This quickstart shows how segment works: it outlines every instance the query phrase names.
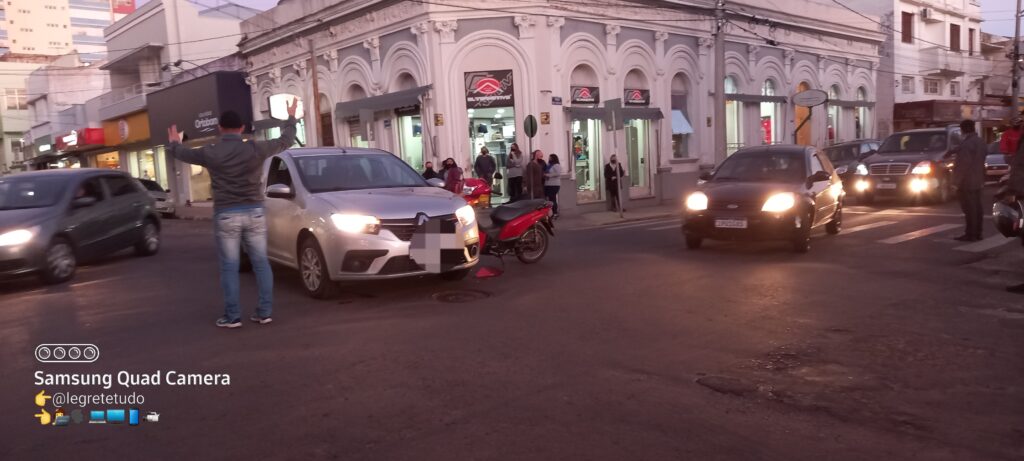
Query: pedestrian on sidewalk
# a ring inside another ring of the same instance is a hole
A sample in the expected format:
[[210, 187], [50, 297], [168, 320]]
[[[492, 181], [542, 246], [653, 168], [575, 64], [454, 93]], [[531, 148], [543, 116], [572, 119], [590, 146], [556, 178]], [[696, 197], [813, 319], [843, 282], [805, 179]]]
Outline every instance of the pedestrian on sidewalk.
[[442, 178], [444, 181], [444, 189], [461, 196], [464, 183], [463, 184], [462, 170], [457, 165], [453, 158], [448, 157], [443, 163]]
[[487, 147], [482, 147], [479, 156], [476, 158], [473, 169], [477, 177], [481, 179], [489, 186], [493, 185], [494, 176], [497, 169], [495, 158], [491, 156]]
[[517, 143], [513, 143], [510, 147], [509, 157], [507, 161], [507, 167], [508, 185], [511, 203], [515, 201], [523, 194], [523, 170], [524, 156]]
[[217, 246], [225, 314], [215, 322], [218, 327], [236, 328], [241, 326], [241, 312], [239, 304], [239, 279], [240, 245], [243, 245], [255, 273], [258, 287], [258, 303], [256, 313], [249, 318], [253, 322], [264, 324], [272, 322], [273, 275], [267, 256], [267, 224], [263, 205], [264, 195], [261, 189], [262, 165], [266, 159], [291, 147], [296, 140], [296, 122], [295, 115], [298, 102], [296, 97], [287, 107], [288, 118], [283, 127], [279, 138], [268, 141], [243, 140], [242, 135], [245, 127], [239, 114], [230, 110], [223, 113], [219, 119], [220, 142], [194, 148], [182, 146], [182, 135], [173, 124], [168, 130], [168, 152], [177, 160], [205, 167], [211, 175], [214, 207], [213, 223]]
[[[618, 211], [621, 205], [619, 196], [620, 188], [619, 179], [625, 176], [625, 172], [622, 166], [617, 161], [617, 156], [613, 154], [604, 168], [604, 175], [607, 197], [608, 207], [609, 211]], [[621, 211], [626, 211], [623, 207]]]
[[426, 180], [439, 178], [439, 174], [434, 170], [432, 162], [429, 161], [425, 163], [425, 169], [421, 176]]
[[987, 147], [977, 134], [975, 130], [975, 123], [971, 120], [963, 120], [959, 125], [964, 136], [959, 146], [952, 151], [957, 154], [953, 170], [952, 185], [956, 192], [965, 216], [966, 225], [964, 234], [954, 240], [972, 242], [982, 240], [983, 213], [982, 206], [982, 191], [985, 181], [985, 159], [987, 152]]
[[531, 153], [531, 160], [527, 165], [525, 171], [524, 182], [526, 190], [526, 199], [542, 199], [545, 197], [544, 192], [544, 172], [546, 165], [543, 159], [543, 152], [539, 149]]
[[545, 180], [544, 187], [546, 199], [553, 203], [553, 217], [559, 217], [558, 194], [560, 190], [561, 178], [564, 173], [559, 161], [559, 157], [555, 154], [550, 154], [549, 157], [547, 169], [544, 174]]
[[[1017, 147], [1017, 151], [1010, 158], [1010, 171], [1009, 178], [1005, 187], [995, 196], [999, 199], [1008, 204], [1014, 204], [1019, 200], [1024, 200], [1024, 142], [1020, 142]], [[1024, 294], [1024, 283], [1008, 286], [1005, 289], [1011, 293]], [[1024, 242], [1024, 237], [1021, 237], [1023, 244]]]

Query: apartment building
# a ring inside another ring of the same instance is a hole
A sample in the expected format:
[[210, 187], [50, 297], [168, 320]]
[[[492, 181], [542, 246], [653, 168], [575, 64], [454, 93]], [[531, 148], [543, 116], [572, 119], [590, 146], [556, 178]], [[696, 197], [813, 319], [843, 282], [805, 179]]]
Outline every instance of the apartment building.
[[94, 62], [104, 59], [107, 50], [102, 29], [135, 10], [135, 0], [6, 0], [0, 3], [0, 53], [52, 55], [62, 55], [76, 51], [83, 62]]

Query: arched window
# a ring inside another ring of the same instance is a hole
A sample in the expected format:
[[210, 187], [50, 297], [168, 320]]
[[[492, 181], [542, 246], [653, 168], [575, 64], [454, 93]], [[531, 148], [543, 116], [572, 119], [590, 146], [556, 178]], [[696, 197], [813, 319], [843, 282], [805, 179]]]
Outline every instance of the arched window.
[[856, 137], [859, 139], [867, 138], [871, 132], [870, 109], [867, 105], [867, 90], [862, 86], [857, 88], [857, 94], [856, 98], [858, 102], [862, 104], [857, 107], [857, 112], [855, 118], [855, 125]]
[[[601, 144], [602, 120], [598, 119], [572, 115], [571, 127], [572, 152], [575, 162], [574, 174], [577, 182], [577, 203], [595, 202], [602, 199], [601, 195], [604, 189], [601, 185], [603, 164]], [[570, 104], [574, 106], [598, 106], [602, 99], [597, 72], [588, 64], [579, 64], [571, 71], [569, 85]]]
[[[779, 143], [782, 141], [781, 136], [781, 106], [778, 102], [762, 101], [760, 104], [760, 120], [761, 144], [768, 144]], [[762, 96], [776, 96], [776, 85], [774, 80], [770, 79], [766, 79], [762, 87]]]
[[688, 106], [689, 99], [688, 98], [690, 85], [689, 80], [685, 74], [681, 73], [677, 73], [673, 78], [671, 84], [671, 102], [672, 146], [673, 158], [685, 158], [689, 157], [690, 149], [689, 143], [694, 130], [690, 121]]
[[[742, 105], [741, 101], [731, 100], [727, 98], [725, 103], [726, 105], [726, 141], [727, 155], [730, 155], [743, 146], [742, 135]], [[735, 76], [726, 76], [724, 83], [724, 93], [729, 94], [737, 94], [739, 90]]]
[[829, 88], [828, 95], [829, 99], [828, 114], [828, 119], [827, 134], [828, 144], [834, 144], [841, 139], [841, 118], [842, 108], [837, 104], [832, 102], [841, 100], [841, 91], [839, 85], [833, 85]]
[[320, 123], [320, 133], [321, 137], [320, 142], [320, 146], [334, 146], [335, 144], [334, 136], [333, 109], [331, 106], [329, 98], [324, 94], [320, 94], [319, 97]]
[[[354, 147], [369, 147], [368, 136], [365, 132], [367, 127], [362, 126], [357, 116], [347, 120], [347, 124], [349, 132], [350, 141], [350, 145]], [[352, 101], [366, 98], [367, 94], [364, 88], [358, 84], [354, 83], [349, 86], [345, 92], [346, 97], [346, 101]]]
[[[641, 196], [651, 195], [651, 185], [652, 163], [649, 158], [652, 150], [651, 121], [646, 116], [632, 119], [626, 117], [624, 129], [625, 134], [627, 161], [626, 169], [632, 193]], [[650, 105], [650, 81], [646, 74], [638, 68], [634, 68], [627, 73], [624, 80], [624, 90], [623, 105], [629, 107], [646, 106]]]

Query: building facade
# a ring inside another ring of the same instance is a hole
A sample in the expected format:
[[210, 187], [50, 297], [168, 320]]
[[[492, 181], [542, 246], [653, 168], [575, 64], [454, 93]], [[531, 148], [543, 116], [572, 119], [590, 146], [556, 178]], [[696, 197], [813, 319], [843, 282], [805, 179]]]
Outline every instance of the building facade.
[[[241, 52], [246, 60], [257, 122], [279, 116], [288, 97], [300, 96], [305, 104], [300, 136], [305, 144], [370, 146], [392, 151], [415, 168], [450, 157], [468, 169], [483, 146], [489, 148], [503, 168], [511, 143], [558, 154], [567, 172], [559, 198], [563, 214], [603, 209], [606, 195], [602, 167], [614, 153], [627, 169], [629, 207], [677, 200], [694, 184], [700, 167], [714, 165], [717, 146], [713, 137], [713, 47], [711, 10], [677, 1], [658, 8], [641, 7], [548, 8], [501, 0], [479, 9], [475, 3], [357, 2], [283, 0], [277, 7], [242, 24]], [[820, 2], [801, 2], [801, 14], [755, 24], [749, 16], [772, 17], [773, 12], [753, 3], [743, 5], [745, 13], [730, 13], [726, 46], [726, 102], [728, 150], [750, 145], [797, 142], [816, 145], [874, 135], [873, 109], [880, 33], [839, 24], [849, 14]], [[833, 95], [827, 108], [793, 107], [788, 98], [804, 89], [824, 89]], [[623, 125], [610, 124], [608, 100], [621, 101]], [[524, 118], [533, 114], [540, 128], [532, 139], [525, 135]], [[836, 23], [822, 24], [820, 17], [836, 17]], [[313, 94], [314, 74], [320, 94]]]
[[135, 9], [135, 0], [8, 0], [0, 6], [0, 51], [18, 54], [59, 55], [77, 52], [85, 63], [103, 60], [107, 51], [102, 30]]

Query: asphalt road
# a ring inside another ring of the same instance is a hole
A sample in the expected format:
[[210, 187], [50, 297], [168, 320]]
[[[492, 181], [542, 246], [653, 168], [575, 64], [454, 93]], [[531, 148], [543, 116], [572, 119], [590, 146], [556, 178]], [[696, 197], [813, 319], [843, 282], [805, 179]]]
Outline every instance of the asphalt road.
[[[348, 287], [336, 300], [316, 301], [303, 297], [295, 273], [277, 268], [275, 323], [225, 331], [212, 326], [220, 312], [218, 280], [208, 222], [166, 221], [162, 253], [144, 260], [125, 254], [82, 269], [72, 284], [48, 289], [31, 280], [0, 284], [0, 389], [5, 417], [0, 420], [0, 459], [461, 459], [745, 459], [940, 459], [959, 460], [1020, 459], [1024, 454], [1024, 319], [1023, 298], [1001, 290], [1009, 280], [972, 265], [999, 252], [1024, 250], [995, 238], [969, 248], [950, 239], [961, 231], [955, 205], [938, 207], [849, 207], [843, 235], [815, 235], [809, 255], [795, 255], [783, 244], [707, 243], [700, 251], [686, 251], [674, 219], [557, 233], [547, 259], [533, 267], [510, 261], [503, 277], [452, 283], [428, 278]], [[115, 384], [113, 388], [35, 385], [33, 373], [115, 373], [120, 372], [230, 373], [230, 386], [139, 386], [126, 390], [144, 395], [143, 412], [159, 411], [161, 421], [138, 426], [77, 424], [66, 427], [40, 427], [32, 397], [40, 391], [80, 393], [127, 392]], [[103, 352], [95, 364], [41, 365], [32, 354], [39, 343], [95, 343]], [[255, 301], [252, 275], [243, 275], [243, 298], [250, 310]]]

